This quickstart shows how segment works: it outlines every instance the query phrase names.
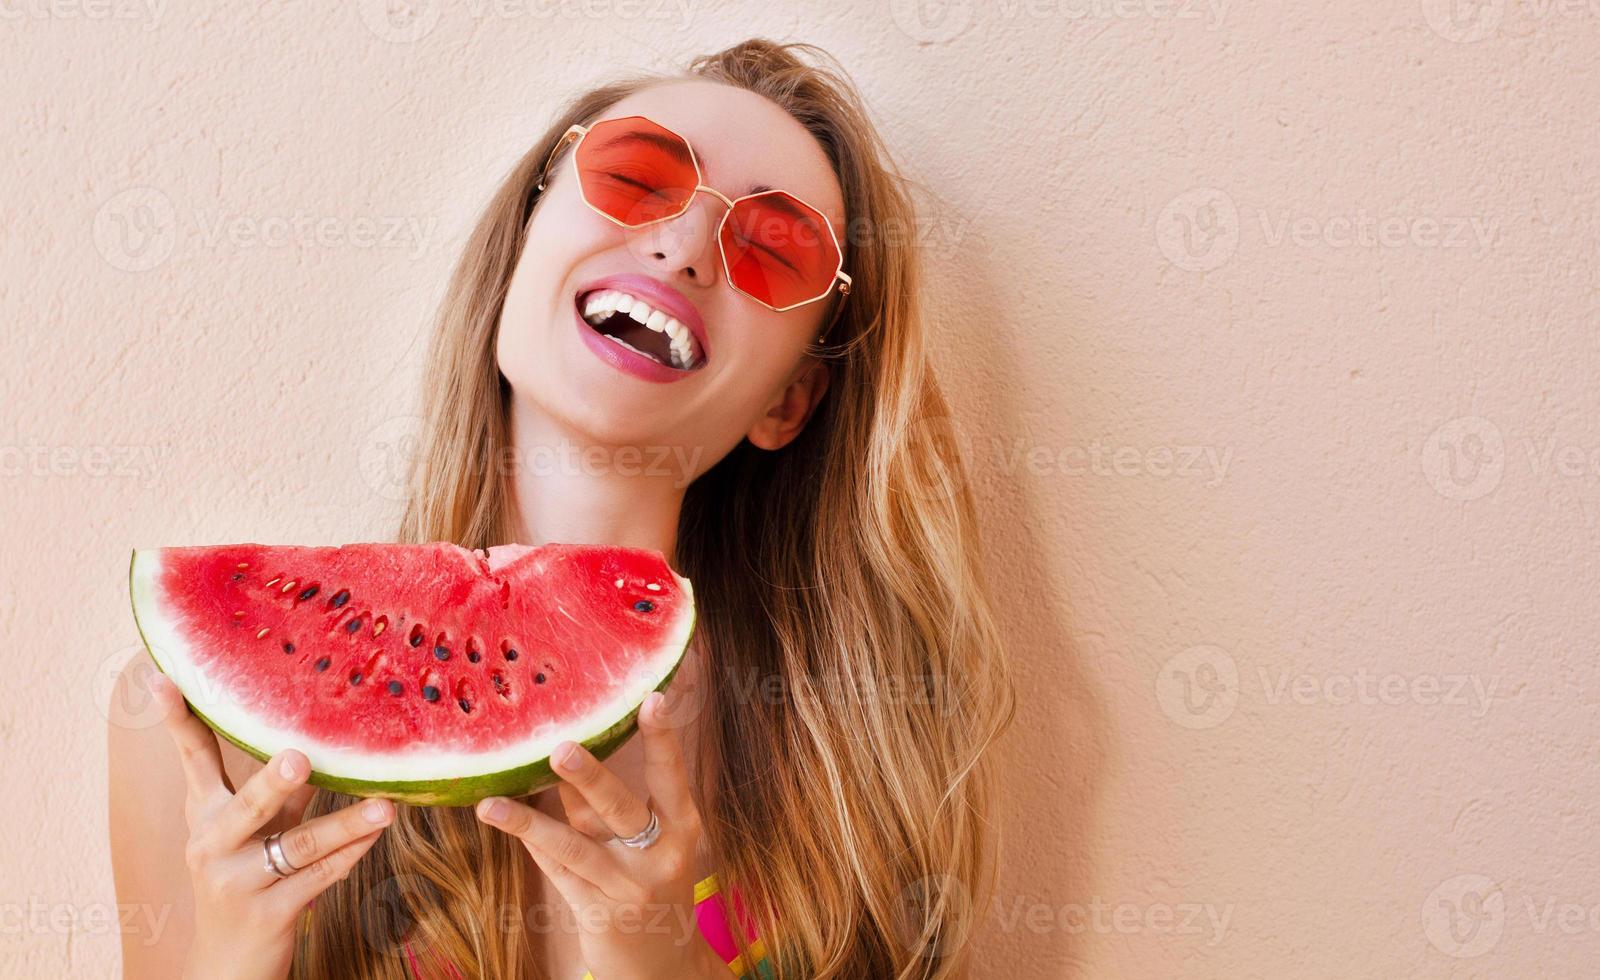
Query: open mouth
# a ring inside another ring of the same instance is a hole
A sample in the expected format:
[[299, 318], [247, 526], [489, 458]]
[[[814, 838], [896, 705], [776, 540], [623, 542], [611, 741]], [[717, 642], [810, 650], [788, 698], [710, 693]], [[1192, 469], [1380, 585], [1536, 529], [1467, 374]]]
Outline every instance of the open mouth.
[[691, 330], [672, 316], [621, 290], [604, 288], [577, 295], [575, 301], [584, 321], [594, 330], [611, 342], [627, 348], [671, 369], [689, 371], [702, 367], [706, 360]]

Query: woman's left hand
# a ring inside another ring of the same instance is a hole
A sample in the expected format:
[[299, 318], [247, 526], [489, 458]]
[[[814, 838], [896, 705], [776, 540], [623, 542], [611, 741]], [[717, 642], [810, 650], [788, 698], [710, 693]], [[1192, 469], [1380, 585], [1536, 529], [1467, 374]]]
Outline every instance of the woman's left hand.
[[[574, 910], [579, 922], [583, 964], [597, 980], [657, 980], [662, 977], [727, 978], [731, 973], [699, 932], [693, 912], [694, 869], [702, 823], [693, 799], [682, 747], [674, 728], [666, 722], [662, 694], [652, 693], [640, 708], [639, 727], [644, 743], [648, 806], [584, 747], [567, 741], [558, 746], [551, 756], [568, 822], [564, 823], [522, 803], [501, 797], [486, 798], [475, 808], [479, 819], [518, 838]], [[627, 847], [612, 837], [633, 837], [646, 827], [653, 809], [661, 826], [658, 839], [645, 849]]]

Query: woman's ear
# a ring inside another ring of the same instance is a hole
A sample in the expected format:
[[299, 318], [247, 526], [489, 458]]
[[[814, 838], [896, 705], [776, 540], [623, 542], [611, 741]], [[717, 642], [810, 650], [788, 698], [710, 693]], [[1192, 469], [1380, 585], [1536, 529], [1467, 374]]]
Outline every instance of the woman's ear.
[[803, 361], [775, 401], [770, 405], [747, 434], [748, 441], [761, 449], [776, 450], [788, 444], [801, 432], [826, 391], [829, 383], [829, 368], [823, 361], [808, 357]]

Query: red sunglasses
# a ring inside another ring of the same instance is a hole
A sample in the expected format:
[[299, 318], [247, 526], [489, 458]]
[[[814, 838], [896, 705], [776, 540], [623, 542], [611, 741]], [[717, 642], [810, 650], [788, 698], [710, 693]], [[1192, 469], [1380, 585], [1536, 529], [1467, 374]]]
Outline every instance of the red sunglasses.
[[582, 201], [597, 213], [626, 228], [640, 228], [685, 214], [698, 190], [711, 194], [728, 205], [716, 233], [727, 281], [733, 288], [779, 313], [828, 297], [837, 282], [841, 296], [848, 294], [853, 281], [842, 269], [842, 253], [833, 226], [825, 214], [786, 191], [767, 190], [733, 199], [706, 185], [695, 154], [686, 139], [644, 117], [630, 116], [571, 126], [553, 148], [537, 187], [543, 192], [556, 154], [576, 137], [573, 154]]

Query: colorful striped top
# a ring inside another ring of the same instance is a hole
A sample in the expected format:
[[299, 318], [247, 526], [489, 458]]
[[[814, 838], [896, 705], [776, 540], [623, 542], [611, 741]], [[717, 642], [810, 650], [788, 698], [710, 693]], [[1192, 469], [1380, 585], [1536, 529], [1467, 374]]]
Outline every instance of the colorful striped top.
[[[700, 933], [729, 967], [736, 980], [771, 980], [774, 974], [762, 940], [757, 933], [737, 890], [733, 892], [732, 903], [747, 935], [752, 937], [751, 952], [756, 958], [754, 969], [749, 968], [740, 954], [737, 941], [725, 913], [723, 903], [713, 900], [720, 890], [717, 878], [714, 873], [697, 883], [694, 890], [695, 915]], [[422, 979], [416, 956], [407, 942], [404, 948], [413, 976]], [[451, 964], [445, 964], [452, 980], [462, 980], [460, 972]], [[595, 980], [587, 971], [581, 980]]]

